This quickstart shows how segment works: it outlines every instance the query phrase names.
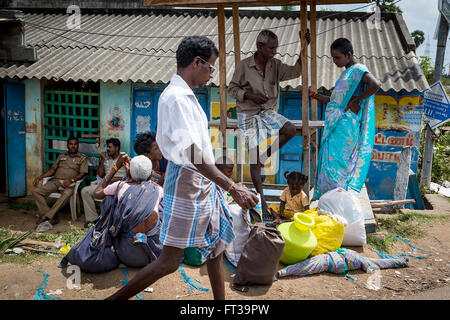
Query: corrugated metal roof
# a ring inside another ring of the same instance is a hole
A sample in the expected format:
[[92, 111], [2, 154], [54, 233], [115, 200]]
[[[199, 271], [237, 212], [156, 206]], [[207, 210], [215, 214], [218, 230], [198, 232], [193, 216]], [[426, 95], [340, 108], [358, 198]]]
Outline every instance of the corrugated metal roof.
[[[167, 83], [176, 69], [175, 52], [179, 43], [185, 35], [207, 35], [217, 44], [217, 19], [210, 15], [164, 14], [136, 15], [104, 14], [89, 14], [81, 16], [81, 30], [69, 30], [66, 26], [68, 15], [58, 14], [33, 14], [29, 13], [25, 15], [27, 45], [38, 47], [38, 61], [31, 64], [0, 66], [0, 77], [37, 78], [92, 81], [138, 81], [160, 83]], [[346, 37], [352, 42], [358, 62], [364, 63], [375, 76], [381, 80], [383, 90], [425, 90], [428, 86], [419, 66], [414, 52], [405, 53], [401, 36], [393, 19], [382, 19], [379, 29], [374, 28], [371, 20], [365, 19], [353, 20], [349, 18], [339, 19], [319, 18], [317, 22], [317, 34], [318, 78], [319, 86], [331, 90], [342, 71], [333, 64], [329, 51], [330, 44], [337, 38]], [[252, 55], [256, 48], [256, 38], [260, 30], [268, 28], [275, 32], [279, 38], [278, 58], [289, 64], [294, 64], [298, 58], [300, 50], [299, 33], [299, 18], [276, 18], [266, 16], [242, 16], [240, 20], [241, 40], [241, 59]], [[234, 71], [234, 48], [232, 20], [230, 16], [226, 21], [227, 81], [230, 81]], [[301, 83], [301, 78], [281, 83], [282, 87], [298, 87]], [[212, 80], [213, 85], [219, 86], [219, 76], [217, 73]]]

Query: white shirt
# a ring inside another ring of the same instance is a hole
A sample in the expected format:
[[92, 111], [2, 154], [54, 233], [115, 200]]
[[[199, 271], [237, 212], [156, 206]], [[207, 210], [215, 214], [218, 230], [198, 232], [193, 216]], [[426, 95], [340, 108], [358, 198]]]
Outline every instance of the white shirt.
[[[209, 164], [214, 164], [214, 157], [209, 133], [208, 122], [206, 115], [192, 90], [184, 80], [183, 78], [176, 74], [172, 76], [170, 83], [161, 94], [158, 104], [158, 119], [156, 140], [163, 155], [166, 159], [176, 164], [188, 166], [194, 168], [193, 165], [185, 154], [185, 150], [189, 147], [194, 144], [202, 151], [204, 160]], [[200, 159], [196, 159], [196, 162], [201, 163]]]

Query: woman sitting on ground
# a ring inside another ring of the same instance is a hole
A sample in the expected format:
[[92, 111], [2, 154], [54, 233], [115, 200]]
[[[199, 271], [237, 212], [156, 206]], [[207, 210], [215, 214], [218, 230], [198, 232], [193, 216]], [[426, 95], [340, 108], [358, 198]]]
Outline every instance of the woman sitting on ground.
[[[162, 245], [159, 239], [162, 216], [159, 212], [161, 208], [160, 205], [163, 194], [162, 188], [158, 185], [150, 180], [152, 172], [152, 163], [150, 159], [143, 155], [137, 156], [130, 160], [127, 154], [122, 152], [119, 157], [116, 164], [97, 187], [93, 194], [96, 199], [102, 199], [106, 196], [113, 196], [117, 193], [117, 203], [111, 216], [112, 224], [110, 231], [114, 248], [120, 261], [124, 264], [130, 267], [142, 267], [157, 259], [162, 249]], [[129, 179], [109, 184], [116, 171], [120, 169], [123, 165], [129, 173]]]

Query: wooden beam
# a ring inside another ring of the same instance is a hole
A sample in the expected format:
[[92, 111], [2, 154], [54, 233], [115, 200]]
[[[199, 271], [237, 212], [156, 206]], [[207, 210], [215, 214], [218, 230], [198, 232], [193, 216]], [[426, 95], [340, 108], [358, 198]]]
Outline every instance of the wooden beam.
[[[313, 91], [317, 91], [317, 36], [316, 13], [316, 1], [312, 0], [310, 7], [310, 16], [311, 50], [311, 87]], [[314, 185], [314, 182], [317, 164], [318, 144], [318, 134], [316, 130], [315, 132], [311, 134], [311, 175], [310, 180]], [[311, 120], [314, 121], [318, 119], [317, 108], [319, 102], [315, 99], [311, 99]]]
[[[302, 128], [303, 150], [303, 174], [310, 176], [310, 139], [309, 116], [308, 74], [308, 61], [307, 42], [305, 37], [307, 30], [307, 2], [302, 0], [300, 5], [301, 33], [301, 56], [302, 78]], [[309, 194], [310, 179], [305, 186], [306, 193]]]
[[371, 207], [374, 208], [382, 208], [390, 206], [402, 206], [406, 204], [415, 204], [415, 200], [413, 199], [408, 199], [404, 200], [385, 200], [381, 202], [375, 202], [371, 201]]
[[226, 82], [226, 55], [225, 32], [225, 19], [224, 6], [220, 5], [218, 8], [218, 22], [219, 44], [219, 60], [220, 82], [220, 130], [222, 135], [223, 141], [223, 150], [227, 149], [227, 138], [226, 134], [227, 120], [227, 105]]
[[[234, 44], [235, 66], [235, 71], [240, 61], [240, 28], [239, 11], [239, 7], [236, 3], [232, 8], [233, 28]], [[238, 145], [236, 145], [236, 162], [235, 162], [237, 182], [243, 182], [243, 166], [241, 162], [242, 155], [243, 149]], [[240, 139], [237, 139], [236, 143], [239, 144], [241, 143]]]
[[239, 22], [240, 24], [239, 17], [239, 9], [238, 5], [233, 5], [232, 13], [233, 21], [233, 25], [234, 45], [235, 65], [235, 69], [240, 61], [240, 27]]

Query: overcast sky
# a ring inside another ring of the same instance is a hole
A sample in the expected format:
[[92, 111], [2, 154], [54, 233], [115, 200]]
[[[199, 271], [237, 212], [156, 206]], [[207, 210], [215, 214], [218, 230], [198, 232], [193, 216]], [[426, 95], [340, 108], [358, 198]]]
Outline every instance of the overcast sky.
[[[426, 55], [425, 54], [427, 50], [434, 61], [436, 51], [437, 41], [432, 39], [433, 37], [439, 16], [438, 7], [438, 0], [402, 0], [396, 4], [403, 10], [403, 17], [410, 33], [417, 29], [422, 30], [425, 34], [425, 42], [418, 48], [416, 52], [418, 56]], [[346, 11], [362, 7], [368, 5], [364, 3], [359, 4], [327, 5], [318, 6], [318, 10], [326, 8], [337, 11]], [[446, 52], [446, 56], [444, 64], [450, 64], [450, 43], [447, 43]], [[371, 8], [365, 7], [357, 11], [366, 12]], [[277, 9], [276, 6], [270, 9]], [[447, 71], [449, 66], [446, 67]]]

